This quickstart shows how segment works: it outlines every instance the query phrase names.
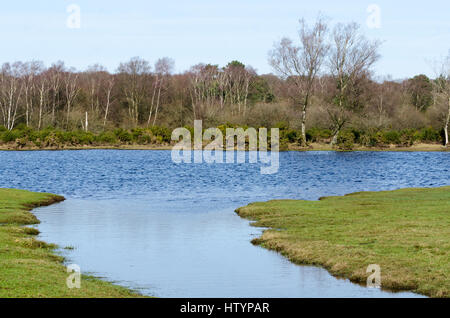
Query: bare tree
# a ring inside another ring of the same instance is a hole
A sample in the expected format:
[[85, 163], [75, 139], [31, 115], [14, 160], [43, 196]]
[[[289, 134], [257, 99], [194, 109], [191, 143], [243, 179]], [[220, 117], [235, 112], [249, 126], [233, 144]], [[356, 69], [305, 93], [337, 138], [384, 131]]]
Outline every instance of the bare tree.
[[118, 69], [118, 71], [126, 101], [128, 105], [128, 112], [131, 119], [135, 126], [139, 125], [140, 114], [140, 110], [146, 96], [146, 83], [145, 79], [149, 76], [151, 68], [148, 62], [138, 57], [134, 57], [129, 61], [125, 63], [121, 63]]
[[79, 86], [78, 85], [78, 74], [73, 69], [68, 71], [65, 75], [64, 79], [65, 95], [66, 99], [67, 115], [66, 123], [69, 127], [70, 113], [73, 105], [78, 94], [80, 90]]
[[333, 123], [333, 135], [332, 144], [336, 143], [339, 132], [347, 122], [349, 118], [349, 113], [354, 109], [356, 105], [353, 94], [357, 91], [358, 85], [370, 75], [370, 69], [375, 62], [379, 59], [378, 49], [380, 45], [380, 41], [370, 41], [360, 34], [360, 28], [358, 24], [354, 23], [348, 24], [338, 24], [333, 31], [332, 38], [331, 53], [329, 57], [329, 64], [331, 73], [337, 86], [336, 92], [333, 97], [332, 107], [327, 110]]
[[35, 79], [38, 74], [44, 70], [44, 66], [42, 62], [36, 61], [27, 62], [26, 63], [18, 62], [16, 65], [19, 70], [19, 74], [22, 79], [23, 85], [24, 96], [25, 108], [25, 122], [27, 126], [30, 126], [30, 123], [33, 110], [33, 102], [34, 92], [36, 88], [35, 85]]
[[393, 81], [391, 76], [388, 76], [379, 78], [379, 83], [375, 82], [371, 83], [372, 88], [371, 89], [374, 94], [373, 102], [372, 102], [374, 110], [372, 116], [377, 116], [376, 125], [379, 128], [385, 127], [387, 123], [389, 118], [392, 114], [390, 113], [393, 107], [395, 107], [395, 94], [394, 90], [398, 89], [398, 84]]
[[306, 145], [306, 128], [307, 112], [311, 98], [314, 92], [314, 83], [321, 68], [329, 47], [326, 40], [327, 29], [327, 25], [322, 17], [318, 17], [314, 26], [308, 27], [304, 20], [300, 20], [300, 29], [299, 34], [300, 42], [298, 47], [289, 39], [284, 37], [281, 42], [276, 44], [274, 48], [269, 54], [269, 62], [275, 71], [284, 78], [290, 80], [293, 84], [293, 88], [290, 95], [295, 105], [299, 105], [301, 110], [302, 145]]
[[246, 116], [248, 103], [249, 92], [250, 86], [254, 80], [257, 76], [257, 73], [255, 69], [250, 66], [247, 66], [243, 75], [244, 79], [243, 83], [243, 106], [244, 108], [243, 115]]
[[149, 116], [148, 123], [150, 123], [153, 108], [153, 104], [156, 93], [156, 87], [158, 91], [156, 99], [156, 105], [154, 117], [153, 122], [153, 126], [155, 126], [156, 122], [161, 99], [161, 93], [165, 88], [169, 78], [174, 69], [175, 62], [171, 59], [166, 57], [158, 60], [155, 64], [155, 70], [156, 78], [154, 86], [154, 92], [152, 98], [152, 102], [150, 111]]
[[87, 90], [89, 98], [90, 105], [90, 109], [93, 114], [98, 115], [100, 108], [100, 104], [101, 86], [107, 71], [105, 67], [99, 64], [94, 64], [88, 68], [84, 75], [84, 81], [89, 85]]
[[[89, 107], [85, 109], [90, 115], [90, 117], [94, 119], [93, 122], [95, 123], [97, 119], [103, 121], [103, 127], [105, 127], [112, 102], [112, 92], [115, 85], [115, 75], [111, 75], [103, 65], [96, 64], [89, 67], [82, 75], [82, 80], [81, 82], [83, 91], [87, 93]], [[82, 125], [87, 129], [87, 119]]]
[[219, 77], [220, 73], [218, 66], [214, 65], [196, 64], [198, 65], [193, 66], [188, 74], [190, 79], [190, 87], [189, 94], [190, 94], [193, 111], [194, 119], [205, 119], [208, 112], [214, 114], [214, 107], [219, 91], [215, 85], [216, 82]]
[[112, 97], [112, 91], [114, 87], [115, 83], [115, 76], [111, 75], [108, 74], [108, 78], [106, 80], [104, 87], [106, 98], [104, 114], [104, 119], [103, 126], [106, 126], [106, 124], [109, 112], [112, 102], [111, 103]]
[[55, 124], [57, 107], [59, 106], [60, 100], [60, 91], [62, 84], [63, 73], [65, 72], [65, 66], [63, 62], [59, 61], [51, 66], [48, 71], [48, 75], [52, 97], [52, 102], [51, 121], [53, 126]]
[[[214, 81], [214, 89], [218, 86], [221, 87], [221, 83], [225, 84], [223, 93], [224, 95], [224, 102], [229, 102], [231, 106], [236, 105], [238, 106], [238, 112], [239, 116], [243, 111], [244, 117], [247, 110], [247, 106], [250, 83], [256, 73], [253, 68], [247, 67], [242, 63], [238, 61], [233, 61], [228, 64]], [[222, 91], [217, 93], [222, 94]]]
[[19, 116], [18, 112], [21, 99], [23, 91], [23, 82], [20, 77], [20, 69], [21, 65], [15, 62], [12, 66], [8, 63], [3, 64], [0, 76], [0, 88], [1, 90], [0, 107], [2, 113], [4, 126], [9, 130], [13, 129], [17, 120]]
[[227, 72], [218, 72], [217, 75], [217, 86], [219, 99], [220, 107], [222, 111], [224, 107], [227, 100], [227, 87], [229, 87], [229, 78], [228, 74], [225, 73]]
[[434, 82], [435, 89], [435, 93], [440, 101], [442, 101], [442, 105], [445, 105], [446, 111], [444, 111], [442, 116], [444, 124], [445, 146], [449, 146], [449, 135], [450, 113], [450, 50], [448, 55], [439, 65], [439, 73], [438, 77]]
[[38, 130], [40, 130], [42, 126], [43, 117], [44, 113], [44, 108], [46, 103], [45, 99], [48, 98], [49, 85], [49, 81], [47, 76], [44, 76], [46, 75], [42, 73], [38, 75], [36, 82], [38, 93], [39, 99], [38, 97], [39, 102], [38, 121]]

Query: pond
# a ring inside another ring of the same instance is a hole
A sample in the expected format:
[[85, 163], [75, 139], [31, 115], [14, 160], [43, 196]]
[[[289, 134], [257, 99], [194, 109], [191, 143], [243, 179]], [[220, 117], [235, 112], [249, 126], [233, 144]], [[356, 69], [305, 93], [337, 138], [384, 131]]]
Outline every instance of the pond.
[[82, 271], [137, 290], [144, 294], [160, 297], [418, 297], [411, 293], [393, 293], [364, 287], [331, 276], [326, 270], [316, 267], [294, 265], [279, 254], [251, 245], [251, 239], [260, 235], [262, 230], [251, 226], [250, 222], [235, 215], [234, 210], [251, 202], [275, 199], [300, 199], [315, 200], [322, 196], [341, 195], [358, 191], [390, 190], [407, 187], [435, 187], [448, 185], [450, 178], [450, 153], [406, 152], [288, 152], [280, 153], [280, 167], [278, 173], [271, 175], [261, 175], [259, 164], [176, 164], [171, 161], [171, 151], [84, 150], [77, 151], [0, 152], [0, 187], [18, 188], [64, 195], [68, 200], [59, 204], [34, 210], [35, 214], [42, 222], [38, 227], [41, 232], [40, 239], [60, 245], [60, 254], [65, 256], [70, 264], [78, 264]]

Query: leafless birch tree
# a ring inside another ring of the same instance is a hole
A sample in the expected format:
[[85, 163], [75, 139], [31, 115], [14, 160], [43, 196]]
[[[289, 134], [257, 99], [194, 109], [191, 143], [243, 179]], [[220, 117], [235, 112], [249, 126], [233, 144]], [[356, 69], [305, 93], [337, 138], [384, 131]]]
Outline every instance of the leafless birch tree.
[[118, 72], [121, 79], [121, 83], [127, 104], [128, 104], [128, 112], [131, 120], [136, 127], [139, 123], [140, 115], [140, 110], [146, 96], [146, 83], [145, 79], [149, 76], [151, 68], [148, 62], [138, 57], [134, 57], [129, 62], [121, 63], [118, 69]]
[[12, 65], [7, 63], [3, 64], [0, 76], [0, 88], [1, 90], [0, 107], [2, 114], [3, 119], [3, 123], [6, 129], [11, 130], [13, 129], [17, 120], [19, 116], [18, 112], [23, 91], [23, 81], [20, 77], [20, 65], [16, 63]]
[[153, 126], [155, 126], [157, 120], [158, 112], [160, 106], [162, 91], [164, 91], [170, 76], [173, 71], [174, 67], [174, 61], [171, 59], [166, 57], [158, 60], [155, 64], [155, 71], [156, 77], [152, 99], [151, 107], [149, 115], [148, 124], [149, 124], [151, 119], [156, 91], [157, 89], [156, 104], [155, 111], [153, 121]]
[[48, 74], [50, 87], [51, 91], [52, 99], [51, 106], [52, 104], [51, 117], [51, 121], [52, 125], [55, 125], [57, 108], [59, 105], [61, 96], [60, 91], [62, 87], [63, 75], [65, 71], [65, 67], [63, 62], [59, 61], [51, 66], [47, 72]]
[[40, 130], [42, 126], [44, 112], [45, 110], [46, 100], [48, 97], [49, 85], [48, 81], [48, 77], [44, 76], [46, 75], [42, 73], [37, 77], [37, 82], [36, 82], [38, 94], [38, 101], [39, 99], [38, 106], [38, 130]]
[[105, 107], [104, 112], [104, 117], [103, 126], [106, 126], [108, 116], [112, 102], [112, 93], [115, 83], [115, 77], [112, 75], [108, 75], [106, 81], [106, 83], [104, 83], [104, 89], [106, 97]]
[[76, 70], [68, 70], [70, 71], [65, 74], [64, 81], [65, 92], [66, 102], [67, 114], [66, 123], [68, 127], [69, 125], [70, 119], [70, 115], [73, 105], [78, 94], [80, 89], [78, 85], [78, 77], [79, 75], [74, 71]]
[[337, 86], [337, 91], [333, 98], [332, 106], [328, 111], [333, 124], [333, 135], [332, 144], [336, 144], [338, 135], [341, 130], [347, 122], [349, 117], [347, 112], [351, 111], [354, 105], [351, 98], [352, 88], [356, 87], [362, 79], [370, 75], [370, 70], [372, 66], [379, 58], [378, 49], [380, 45], [380, 41], [370, 41], [360, 34], [360, 26], [354, 22], [349, 24], [339, 24], [334, 28], [332, 36], [331, 53], [329, 57], [329, 61], [330, 71], [334, 79]]
[[449, 135], [450, 113], [450, 50], [448, 55], [439, 65], [439, 74], [436, 80], [434, 81], [435, 85], [435, 92], [439, 101], [444, 107], [445, 111], [443, 113], [444, 131], [445, 139], [444, 141], [446, 146], [450, 146], [449, 139]]
[[327, 33], [327, 25], [322, 17], [319, 16], [314, 26], [309, 27], [304, 20], [300, 20], [300, 29], [299, 34], [300, 42], [298, 46], [294, 44], [292, 40], [285, 38], [275, 45], [274, 49], [269, 54], [269, 62], [275, 71], [285, 79], [290, 80], [293, 84], [293, 88], [290, 95], [295, 105], [300, 106], [301, 114], [302, 145], [306, 145], [306, 129], [307, 113], [311, 98], [314, 92], [314, 83], [320, 71], [329, 47], [326, 37]]

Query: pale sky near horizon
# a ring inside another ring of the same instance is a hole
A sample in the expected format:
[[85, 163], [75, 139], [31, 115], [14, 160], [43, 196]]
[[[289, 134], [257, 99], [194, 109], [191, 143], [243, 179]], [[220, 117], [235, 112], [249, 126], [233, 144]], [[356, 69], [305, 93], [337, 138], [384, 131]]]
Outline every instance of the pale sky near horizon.
[[[179, 1], [172, 0], [160, 1], [130, 0], [126, 1], [104, 0], [47, 0], [33, 1], [18, 0], [1, 4], [0, 19], [2, 44], [0, 52], [0, 63], [33, 60], [42, 60], [48, 66], [59, 59], [81, 71], [98, 62], [114, 72], [119, 63], [137, 55], [152, 62], [165, 56], [175, 59], [177, 72], [181, 72], [200, 62], [223, 65], [232, 60], [239, 60], [257, 69], [260, 74], [273, 72], [267, 62], [267, 55], [274, 42], [285, 36], [296, 39], [299, 19], [303, 17], [312, 23], [319, 12], [330, 18], [330, 24], [353, 21], [361, 24], [362, 30], [367, 37], [384, 41], [380, 51], [382, 56], [374, 69], [377, 76], [391, 75], [395, 80], [423, 73], [433, 77], [432, 61], [447, 55], [450, 49], [450, 0], [409, 1], [405, 0], [390, 1], [386, 0], [343, 0], [339, 1], [325, 0], [306, 1], [302, 0], [230, 0], [224, 1], [202, 0]], [[67, 26], [68, 13], [66, 7], [75, 3], [81, 10], [81, 29], [72, 29]], [[380, 8], [381, 28], [370, 28], [366, 22], [370, 14], [367, 10], [370, 4], [375, 4]]]

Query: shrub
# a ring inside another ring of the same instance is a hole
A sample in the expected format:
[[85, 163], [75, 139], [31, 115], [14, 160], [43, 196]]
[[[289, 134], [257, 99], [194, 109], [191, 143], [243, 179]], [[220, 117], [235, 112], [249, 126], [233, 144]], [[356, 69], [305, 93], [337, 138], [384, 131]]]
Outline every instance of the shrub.
[[415, 131], [410, 129], [408, 130], [403, 130], [400, 132], [400, 136], [399, 145], [404, 146], [413, 146], [415, 139], [414, 137]]
[[279, 145], [279, 151], [288, 151], [289, 149], [289, 148], [288, 144], [287, 139], [281, 139]]
[[133, 141], [137, 141], [139, 138], [140, 137], [145, 133], [145, 129], [141, 128], [135, 128], [131, 130], [132, 139]]
[[5, 143], [7, 143], [12, 142], [16, 140], [18, 136], [13, 131], [5, 130], [1, 135], [1, 140]]
[[127, 131], [121, 128], [114, 130], [114, 133], [118, 139], [122, 142], [126, 142], [127, 143], [132, 141], [132, 135]]
[[24, 147], [27, 145], [27, 141], [28, 141], [26, 137], [21, 137], [23, 138], [18, 138], [16, 139], [16, 143], [17, 147], [23, 148]]
[[95, 139], [94, 135], [90, 132], [81, 131], [77, 131], [73, 133], [72, 140], [76, 141], [78, 144], [85, 145], [91, 145], [95, 140]]
[[354, 135], [352, 131], [344, 131], [339, 133], [337, 140], [337, 145], [336, 145], [339, 150], [346, 151], [350, 151], [354, 149], [355, 136]]
[[295, 130], [291, 129], [286, 129], [288, 130], [282, 130], [281, 133], [282, 139], [286, 139], [287, 141], [291, 143], [298, 142], [301, 137], [299, 133]]
[[28, 136], [33, 130], [32, 128], [27, 126], [24, 124], [20, 124], [13, 129], [16, 134], [18, 138], [22, 138]]
[[62, 141], [65, 143], [78, 144], [78, 140], [73, 136], [73, 132], [62, 132], [61, 135]]
[[115, 134], [113, 132], [109, 131], [105, 132], [103, 132], [98, 136], [97, 140], [101, 143], [113, 144], [117, 142], [117, 138]]
[[348, 130], [353, 134], [354, 138], [354, 142], [356, 143], [360, 143], [360, 139], [363, 134], [363, 132], [357, 129], [352, 128], [352, 129]]
[[419, 134], [419, 140], [425, 142], [439, 142], [443, 141], [441, 139], [440, 131], [437, 130], [431, 127], [429, 127], [421, 130]]
[[388, 144], [400, 144], [400, 133], [397, 131], [388, 131], [384, 133], [384, 136], [383, 141], [387, 143]]
[[144, 132], [143, 134], [139, 136], [137, 140], [138, 144], [151, 144], [153, 140], [153, 134], [152, 136], [151, 132]]
[[47, 128], [43, 130], [38, 133], [38, 138], [41, 140], [45, 140], [46, 137], [52, 133], [53, 129], [51, 128]]
[[373, 146], [372, 141], [371, 135], [368, 133], [362, 133], [364, 134], [360, 135], [359, 140], [360, 145], [368, 147], [372, 147]]
[[60, 133], [56, 132], [50, 132], [50, 133], [46, 135], [47, 136], [43, 139], [44, 141], [44, 147], [58, 147], [58, 149], [61, 145], [61, 139], [62, 135]]
[[381, 147], [387, 144], [384, 132], [382, 131], [379, 131], [375, 132], [366, 132], [361, 135], [360, 136], [359, 140], [361, 145], [363, 145], [367, 147]]
[[283, 121], [276, 123], [275, 127], [273, 128], [279, 128], [282, 132], [282, 130], [286, 130], [289, 129], [289, 124], [287, 122]]
[[27, 139], [32, 142], [35, 142], [39, 137], [39, 132], [32, 130], [34, 131], [32, 131], [28, 134]]
[[[154, 136], [161, 137], [160, 139], [162, 140], [161, 143], [164, 142], [170, 143], [171, 141], [171, 131], [167, 128], [166, 127], [152, 126], [150, 129], [151, 132]], [[192, 136], [193, 138], [193, 135]]]
[[[50, 127], [37, 131], [23, 124], [10, 131], [0, 125], [0, 143], [11, 143], [19, 141], [20, 146], [32, 143], [39, 147], [59, 147], [66, 144], [73, 145], [109, 144], [124, 143], [151, 144], [151, 143], [166, 144], [171, 142], [171, 130], [165, 127], [155, 126], [148, 128], [135, 128], [130, 131], [121, 128], [96, 134], [82, 130], [72, 131], [63, 131]], [[427, 142], [444, 142], [444, 130], [427, 127], [419, 130], [415, 129], [391, 130], [364, 130], [353, 128], [345, 129], [338, 135], [337, 148], [341, 150], [352, 150], [355, 144], [360, 144], [367, 147], [381, 147], [392, 144], [403, 146], [412, 146], [416, 141]], [[280, 144], [282, 148], [291, 143], [303, 144], [300, 130], [290, 129], [287, 123], [279, 121], [276, 125], [280, 130]], [[325, 142], [331, 139], [332, 133], [330, 129], [311, 128], [306, 131], [306, 142]], [[246, 130], [248, 126], [238, 126], [228, 123], [217, 127], [222, 131], [225, 139], [227, 128], [236, 128], [240, 127]], [[190, 131], [192, 139], [194, 136], [194, 127], [184, 126]], [[269, 128], [268, 133], [269, 139], [271, 132]]]
[[326, 140], [331, 138], [332, 134], [331, 130], [327, 129], [311, 128], [306, 131], [306, 138], [308, 142], [318, 142]]

